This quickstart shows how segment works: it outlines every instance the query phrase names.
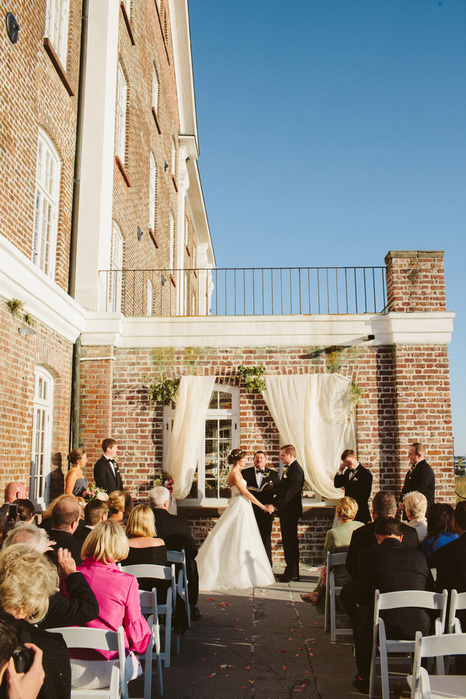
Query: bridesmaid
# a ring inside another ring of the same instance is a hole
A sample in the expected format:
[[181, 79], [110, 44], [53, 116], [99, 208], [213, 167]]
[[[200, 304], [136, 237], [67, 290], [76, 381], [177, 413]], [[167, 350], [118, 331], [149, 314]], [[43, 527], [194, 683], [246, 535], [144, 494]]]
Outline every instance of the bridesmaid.
[[65, 478], [65, 494], [70, 495], [74, 495], [77, 497], [82, 497], [83, 492], [87, 490], [89, 484], [88, 480], [84, 477], [83, 469], [87, 462], [87, 456], [85, 451], [81, 448], [76, 448], [67, 456], [70, 466]]

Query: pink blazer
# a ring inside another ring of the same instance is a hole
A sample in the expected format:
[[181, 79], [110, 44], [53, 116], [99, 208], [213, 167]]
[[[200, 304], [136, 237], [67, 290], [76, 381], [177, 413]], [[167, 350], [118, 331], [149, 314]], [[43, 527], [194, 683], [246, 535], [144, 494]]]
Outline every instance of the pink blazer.
[[[128, 655], [129, 649], [137, 654], [145, 652], [150, 640], [151, 634], [149, 627], [141, 612], [137, 579], [133, 576], [119, 570], [115, 563], [106, 564], [100, 561], [96, 561], [92, 558], [86, 558], [78, 568], [88, 582], [98, 601], [100, 610], [97, 618], [87, 623], [88, 627], [116, 630], [122, 624], [125, 631], [125, 647]], [[113, 659], [118, 656], [116, 652], [101, 652], [108, 659]]]

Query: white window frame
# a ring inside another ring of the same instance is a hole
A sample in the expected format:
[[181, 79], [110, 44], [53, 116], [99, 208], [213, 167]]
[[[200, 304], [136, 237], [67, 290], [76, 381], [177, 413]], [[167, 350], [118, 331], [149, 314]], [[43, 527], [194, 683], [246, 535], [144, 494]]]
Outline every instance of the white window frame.
[[176, 178], [176, 172], [177, 156], [177, 152], [175, 139], [172, 139], [172, 148], [171, 169], [171, 173], [174, 178]]
[[128, 85], [121, 61], [119, 61], [117, 71], [117, 88], [116, 103], [115, 138], [115, 153], [124, 166], [126, 155], [126, 129], [127, 109]]
[[66, 70], [68, 47], [69, 19], [69, 0], [47, 0], [45, 35], [50, 41], [58, 57], [63, 68]]
[[112, 239], [111, 270], [108, 288], [108, 307], [110, 312], [121, 312], [122, 290], [123, 249], [123, 236], [121, 230], [116, 222], [113, 222]]
[[173, 273], [175, 266], [175, 219], [173, 214], [170, 210], [169, 221], [169, 227], [170, 225], [169, 234], [169, 247], [170, 245], [169, 254], [169, 270]]
[[152, 281], [149, 279], [147, 279], [146, 288], [146, 301], [145, 316], [152, 316], [153, 312], [154, 294]]
[[31, 477], [30, 492], [34, 500], [42, 505], [48, 501], [50, 485], [51, 457], [53, 421], [53, 402], [54, 380], [51, 374], [43, 367], [37, 366], [35, 370], [34, 385], [32, 439], [31, 464]]
[[189, 245], [189, 220], [186, 216], [185, 221], [185, 246], [188, 247]]
[[[231, 420], [232, 426], [231, 436], [232, 434], [231, 449], [239, 447], [240, 439], [240, 415], [239, 402], [240, 392], [238, 387], [222, 384], [215, 382], [212, 393], [220, 391], [231, 395], [231, 409], [208, 409], [206, 416], [206, 421], [210, 419], [216, 419]], [[206, 497], [205, 493], [206, 489], [205, 464], [205, 426], [204, 429], [204, 438], [201, 442], [198, 458], [197, 471], [198, 498], [187, 498], [183, 501], [179, 501], [179, 506], [195, 506], [217, 507], [225, 506], [229, 503], [229, 498], [214, 497]], [[163, 455], [165, 464], [167, 455], [168, 443], [168, 439], [172, 428], [175, 410], [174, 403], [164, 408], [163, 427], [164, 425]]]
[[131, 0], [122, 0], [128, 17], [130, 20], [131, 16]]
[[35, 191], [34, 205], [35, 205], [33, 238], [32, 247], [32, 262], [38, 266], [46, 275], [53, 278], [55, 273], [57, 232], [58, 224], [61, 163], [59, 156], [51, 141], [43, 130], [39, 127]]
[[158, 114], [159, 94], [160, 90], [160, 86], [158, 74], [155, 64], [153, 64], [152, 69], [152, 107], [155, 111], [156, 114]]
[[157, 186], [157, 168], [155, 158], [151, 150], [150, 152], [149, 159], [150, 178], [149, 189], [149, 227], [154, 233], [156, 229], [155, 221], [156, 221]]

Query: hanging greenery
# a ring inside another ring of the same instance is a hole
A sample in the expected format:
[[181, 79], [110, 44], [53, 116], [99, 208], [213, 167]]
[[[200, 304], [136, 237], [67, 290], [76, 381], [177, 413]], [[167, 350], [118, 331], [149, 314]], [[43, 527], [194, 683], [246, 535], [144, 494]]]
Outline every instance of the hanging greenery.
[[148, 385], [148, 389], [150, 397], [153, 401], [162, 401], [164, 405], [168, 406], [172, 401], [176, 402], [180, 380], [181, 379], [168, 379], [168, 378], [161, 381], [154, 381]]
[[248, 366], [240, 365], [237, 369], [238, 374], [245, 383], [246, 385], [246, 389], [248, 393], [261, 392], [266, 389], [264, 377], [262, 378], [265, 373], [266, 369], [264, 365], [255, 366]]
[[351, 405], [348, 411], [348, 421], [350, 421], [357, 405], [363, 398], [365, 394], [365, 390], [360, 387], [359, 385], [352, 381], [350, 389], [350, 397], [349, 395]]
[[13, 298], [13, 299], [6, 301], [6, 304], [12, 314], [14, 315], [18, 313], [18, 311], [22, 311], [23, 307], [23, 303], [20, 299]]

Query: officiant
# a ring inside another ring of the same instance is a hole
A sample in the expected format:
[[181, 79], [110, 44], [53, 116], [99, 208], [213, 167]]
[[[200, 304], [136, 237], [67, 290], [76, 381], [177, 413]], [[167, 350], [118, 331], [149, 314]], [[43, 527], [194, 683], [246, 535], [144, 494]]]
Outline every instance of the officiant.
[[[280, 480], [279, 473], [267, 465], [267, 454], [263, 451], [255, 452], [253, 460], [254, 466], [243, 470], [241, 475], [246, 481], [247, 487], [258, 500], [265, 505], [272, 503], [274, 493], [274, 489]], [[262, 540], [270, 562], [272, 565], [271, 539], [271, 535], [273, 523], [273, 516], [253, 504], [253, 508], [256, 519]]]

